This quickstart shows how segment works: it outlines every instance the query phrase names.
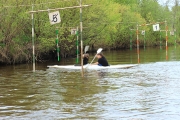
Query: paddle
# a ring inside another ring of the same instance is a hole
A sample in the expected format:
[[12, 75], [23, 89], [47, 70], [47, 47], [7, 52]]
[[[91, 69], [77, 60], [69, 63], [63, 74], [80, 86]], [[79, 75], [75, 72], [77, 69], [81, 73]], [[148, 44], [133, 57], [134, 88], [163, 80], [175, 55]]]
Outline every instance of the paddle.
[[94, 60], [97, 54], [101, 52], [103, 49], [101, 48], [100, 47], [97, 51], [97, 52], [90, 64], [88, 64], [86, 68], [91, 64], [92, 64], [92, 63]]
[[84, 53], [86, 53], [88, 51], [89, 47], [90, 46], [85, 46]]

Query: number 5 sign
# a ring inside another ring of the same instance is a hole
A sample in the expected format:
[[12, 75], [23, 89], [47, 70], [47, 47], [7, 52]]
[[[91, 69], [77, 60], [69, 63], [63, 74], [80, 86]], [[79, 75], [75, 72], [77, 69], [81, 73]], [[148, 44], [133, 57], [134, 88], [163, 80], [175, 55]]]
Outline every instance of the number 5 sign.
[[52, 25], [58, 23], [60, 23], [61, 22], [60, 15], [59, 11], [54, 11], [56, 12], [49, 13], [49, 18], [51, 26]]
[[154, 25], [153, 26], [153, 31], [159, 31], [160, 30], [159, 25], [160, 24], [156, 24]]

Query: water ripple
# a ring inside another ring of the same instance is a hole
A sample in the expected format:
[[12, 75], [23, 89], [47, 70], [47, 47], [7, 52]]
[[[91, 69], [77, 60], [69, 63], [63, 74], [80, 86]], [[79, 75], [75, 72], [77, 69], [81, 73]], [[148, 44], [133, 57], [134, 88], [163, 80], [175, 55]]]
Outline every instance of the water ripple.
[[166, 119], [171, 120], [175, 120], [180, 119], [180, 81], [179, 83], [180, 77], [179, 75], [180, 71], [180, 62], [155, 62], [157, 63], [141, 64], [130, 69], [122, 69], [106, 70], [90, 71], [86, 72], [84, 78], [81, 77], [81, 73], [76, 71], [71, 71], [52, 69], [42, 70], [38, 70], [34, 73], [27, 71], [16, 72], [9, 75], [9, 77], [0, 76], [0, 85], [1, 89], [0, 94], [0, 119], [13, 119], [17, 120], [26, 118], [27, 119], [102, 119], [141, 120], [162, 120]]

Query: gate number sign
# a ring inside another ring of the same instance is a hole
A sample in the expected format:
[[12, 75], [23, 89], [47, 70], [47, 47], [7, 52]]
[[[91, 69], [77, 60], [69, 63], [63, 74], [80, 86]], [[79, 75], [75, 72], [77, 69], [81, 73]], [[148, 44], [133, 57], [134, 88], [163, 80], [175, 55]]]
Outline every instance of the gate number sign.
[[153, 31], [159, 31], [160, 30], [159, 25], [160, 24], [156, 24], [154, 25], [153, 26]]
[[60, 15], [59, 11], [54, 11], [56, 12], [49, 13], [49, 17], [50, 23], [51, 25], [56, 24], [61, 22]]
[[77, 29], [71, 29], [71, 35], [75, 35], [77, 31]]

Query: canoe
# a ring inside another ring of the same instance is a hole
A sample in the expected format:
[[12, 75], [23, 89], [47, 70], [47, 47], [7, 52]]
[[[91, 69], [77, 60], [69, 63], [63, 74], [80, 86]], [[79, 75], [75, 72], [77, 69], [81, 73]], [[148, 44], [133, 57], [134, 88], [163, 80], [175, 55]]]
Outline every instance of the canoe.
[[[85, 65], [82, 67], [86, 69], [93, 69], [91, 70], [95, 69], [93, 70], [102, 69], [121, 69], [130, 68], [135, 66], [138, 64], [126, 64], [122, 65], [111, 65], [106, 67], [102, 66], [94, 65]], [[50, 68], [54, 68], [69, 69], [79, 69], [79, 70], [83, 68], [81, 67], [82, 66], [68, 65], [63, 65], [65, 66], [61, 65], [54, 65], [50, 66], [46, 66]]]

